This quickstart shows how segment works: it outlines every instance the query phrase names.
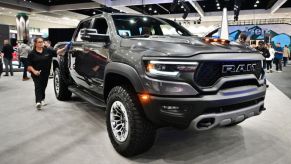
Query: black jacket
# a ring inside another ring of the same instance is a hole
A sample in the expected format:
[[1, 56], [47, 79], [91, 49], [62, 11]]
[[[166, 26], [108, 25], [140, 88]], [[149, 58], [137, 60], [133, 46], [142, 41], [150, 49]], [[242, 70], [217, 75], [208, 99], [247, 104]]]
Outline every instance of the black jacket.
[[256, 49], [261, 52], [261, 53], [265, 58], [269, 58], [270, 56], [269, 50], [267, 48], [263, 47], [257, 47]]
[[4, 58], [9, 59], [7, 60], [11, 60], [13, 57], [12, 53], [14, 52], [13, 47], [11, 45], [7, 44], [5, 46], [4, 44], [2, 51], [4, 54]]

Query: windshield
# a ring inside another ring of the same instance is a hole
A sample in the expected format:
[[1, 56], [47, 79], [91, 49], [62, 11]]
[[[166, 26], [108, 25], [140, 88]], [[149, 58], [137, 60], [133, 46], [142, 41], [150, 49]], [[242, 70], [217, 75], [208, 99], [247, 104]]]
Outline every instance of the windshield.
[[[122, 37], [148, 37], [152, 35], [160, 35], [181, 36], [191, 36], [191, 33], [182, 27], [181, 27], [177, 24], [176, 24], [169, 20], [165, 21], [155, 18], [147, 16], [143, 16], [121, 15], [112, 15], [117, 32], [118, 35]], [[172, 25], [175, 24], [175, 26]]]

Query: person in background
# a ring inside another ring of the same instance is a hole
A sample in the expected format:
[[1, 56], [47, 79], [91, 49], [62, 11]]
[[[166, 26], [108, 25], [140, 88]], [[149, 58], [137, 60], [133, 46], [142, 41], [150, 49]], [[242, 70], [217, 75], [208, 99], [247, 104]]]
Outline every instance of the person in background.
[[278, 72], [282, 72], [282, 65], [283, 53], [283, 49], [280, 44], [281, 43], [277, 43], [275, 49], [274, 47], [275, 52], [275, 56], [274, 60], [276, 65], [276, 71]]
[[266, 47], [264, 41], [259, 41], [259, 45], [256, 49], [260, 52], [265, 59], [264, 61], [263, 59], [263, 68], [266, 69], [266, 59], [270, 57], [270, 55], [269, 51]]
[[271, 57], [266, 58], [267, 69], [267, 73], [272, 73], [272, 63], [274, 58], [275, 52], [274, 47], [273, 49], [272, 45], [269, 44], [268, 47], [269, 52], [270, 56]]
[[9, 40], [4, 40], [4, 45], [1, 52], [4, 54], [4, 58], [5, 70], [6, 74], [3, 76], [9, 76], [8, 73], [8, 67], [9, 65], [10, 75], [13, 76], [13, 72], [12, 61], [13, 57], [12, 53], [14, 52], [13, 47], [9, 44]]
[[284, 46], [283, 55], [283, 59], [284, 67], [286, 67], [288, 60], [290, 57], [290, 51], [288, 46], [286, 45]]
[[244, 33], [241, 33], [239, 36], [238, 42], [243, 45], [248, 46], [247, 41], [246, 43], [247, 37], [248, 36]]
[[56, 54], [62, 55], [65, 50], [66, 50], [67, 46], [63, 48], [56, 51], [52, 49], [48, 49], [44, 47], [44, 43], [43, 38], [39, 37], [38, 37], [34, 39], [34, 46], [33, 50], [29, 53], [28, 58], [28, 71], [30, 71], [31, 72], [35, 87], [36, 107], [40, 111], [41, 107], [46, 105], [45, 100], [45, 91], [47, 86], [52, 60], [53, 57], [58, 55]]
[[20, 62], [23, 64], [24, 68], [23, 72], [23, 76], [22, 80], [25, 81], [30, 79], [29, 77], [28, 79], [27, 72], [27, 59], [28, 55], [31, 51], [31, 49], [29, 45], [28, 44], [28, 40], [24, 39], [22, 44], [19, 46], [18, 50], [18, 54], [20, 58]]
[[44, 47], [49, 49], [53, 50], [53, 47], [51, 45], [51, 41], [49, 40], [44, 40]]
[[[45, 39], [44, 42], [44, 47], [48, 49], [53, 50], [53, 47], [51, 45], [51, 41], [47, 39]], [[49, 78], [53, 78], [53, 74], [54, 74], [53, 68], [51, 68]]]

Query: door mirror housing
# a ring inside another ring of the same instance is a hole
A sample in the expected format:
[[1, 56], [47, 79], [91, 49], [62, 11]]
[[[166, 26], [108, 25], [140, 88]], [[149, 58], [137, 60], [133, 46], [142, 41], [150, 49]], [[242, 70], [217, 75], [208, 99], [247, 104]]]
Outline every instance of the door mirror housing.
[[85, 29], [81, 29], [80, 34], [81, 32], [81, 39], [86, 41], [93, 42], [107, 42], [105, 43], [109, 42], [110, 38], [109, 40], [109, 35], [105, 34], [98, 34], [97, 30], [95, 29], [91, 29], [83, 28]]

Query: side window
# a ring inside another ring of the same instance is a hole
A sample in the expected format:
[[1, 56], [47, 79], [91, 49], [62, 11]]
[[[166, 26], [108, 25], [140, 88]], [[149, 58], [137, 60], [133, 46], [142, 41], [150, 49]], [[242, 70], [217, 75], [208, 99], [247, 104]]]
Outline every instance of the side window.
[[94, 20], [93, 29], [96, 29], [99, 35], [100, 34], [107, 34], [108, 30], [108, 26], [106, 20], [103, 18], [97, 18]]
[[83, 22], [79, 25], [78, 30], [78, 32], [76, 36], [75, 41], [83, 41], [81, 38], [81, 29], [86, 28], [90, 28], [91, 20], [89, 20], [84, 22]]

